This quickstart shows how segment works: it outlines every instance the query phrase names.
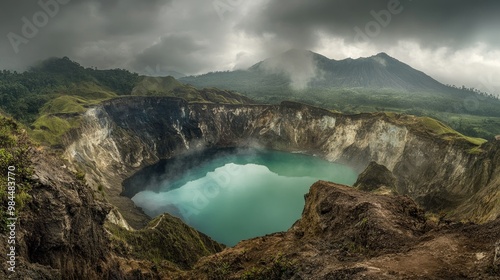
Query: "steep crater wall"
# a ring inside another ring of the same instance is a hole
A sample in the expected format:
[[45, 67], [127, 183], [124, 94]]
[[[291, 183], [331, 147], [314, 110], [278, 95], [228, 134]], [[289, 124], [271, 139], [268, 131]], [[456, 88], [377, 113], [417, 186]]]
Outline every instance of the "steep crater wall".
[[[382, 114], [364, 114], [348, 116], [292, 102], [284, 102], [279, 105], [242, 105], [190, 104], [181, 99], [152, 97], [132, 97], [110, 100], [88, 110], [83, 117], [83, 127], [67, 136], [65, 156], [71, 163], [87, 172], [87, 180], [95, 186], [100, 185], [106, 188], [110, 202], [117, 206], [128, 222], [134, 227], [141, 227], [145, 222], [144, 218], [128, 198], [121, 196], [123, 180], [142, 168], [160, 160], [208, 148], [222, 147], [258, 146], [285, 151], [302, 152], [349, 165], [362, 172], [370, 162], [374, 161], [387, 167], [397, 179], [397, 192], [410, 196], [427, 209], [434, 210], [454, 210], [449, 214], [457, 218], [479, 221], [493, 220], [500, 212], [497, 206], [492, 206], [500, 197], [498, 189], [499, 175], [499, 143], [488, 143], [485, 152], [477, 154], [468, 153], [463, 143], [443, 140], [399, 122], [397, 118]], [[476, 203], [487, 198], [487, 203]]]

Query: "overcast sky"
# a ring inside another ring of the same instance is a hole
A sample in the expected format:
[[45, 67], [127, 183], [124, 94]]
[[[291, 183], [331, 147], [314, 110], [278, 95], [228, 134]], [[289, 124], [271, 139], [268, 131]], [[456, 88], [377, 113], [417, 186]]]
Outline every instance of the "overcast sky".
[[[475, 87], [500, 95], [500, 0], [471, 1], [461, 0], [323, 0], [58, 0], [10, 0], [0, 3], [0, 68], [20, 70], [40, 60], [53, 56], [67, 56], [85, 66], [95, 66], [99, 68], [124, 68], [134, 71], [153, 74], [167, 70], [190, 74], [196, 74], [217, 70], [229, 70], [246, 68], [259, 61], [291, 49], [308, 49], [334, 59], [366, 57], [383, 51], [445, 83]], [[42, 3], [48, 3], [44, 9]]]

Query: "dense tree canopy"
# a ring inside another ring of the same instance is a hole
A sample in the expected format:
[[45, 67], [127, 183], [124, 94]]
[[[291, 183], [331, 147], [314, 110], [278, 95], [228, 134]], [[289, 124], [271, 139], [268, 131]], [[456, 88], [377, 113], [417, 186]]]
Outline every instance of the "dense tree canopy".
[[138, 74], [121, 69], [105, 70], [100, 70], [89, 68], [85, 68], [66, 57], [62, 58], [53, 58], [46, 60], [39, 64], [22, 73], [4, 70], [0, 72], [0, 108], [22, 122], [31, 123], [36, 117], [39, 111], [46, 102], [62, 94], [66, 94], [77, 85], [83, 83], [90, 83], [120, 95], [130, 94], [132, 90], [139, 78]]

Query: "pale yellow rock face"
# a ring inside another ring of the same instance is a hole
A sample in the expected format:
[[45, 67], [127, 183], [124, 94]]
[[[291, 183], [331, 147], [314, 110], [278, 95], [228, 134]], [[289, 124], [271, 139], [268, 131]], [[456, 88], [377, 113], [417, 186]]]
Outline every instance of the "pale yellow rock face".
[[179, 99], [165, 98], [140, 98], [136, 97], [113, 100], [88, 110], [83, 117], [83, 126], [74, 136], [68, 137], [65, 157], [76, 166], [85, 169], [89, 182], [95, 186], [100, 184], [107, 188], [111, 196], [118, 196], [121, 191], [121, 182], [139, 169], [163, 159], [170, 158], [185, 152], [211, 147], [225, 147], [254, 146], [309, 154], [350, 165], [361, 172], [372, 160], [387, 167], [397, 177], [397, 192], [407, 194], [424, 207], [431, 210], [454, 209], [450, 214], [458, 218], [485, 221], [494, 219], [500, 212], [500, 207], [491, 205], [499, 198], [498, 183], [499, 173], [498, 153], [493, 148], [481, 154], [470, 154], [462, 144], [437, 138], [381, 114], [365, 114], [348, 116], [309, 106], [288, 102], [277, 105], [238, 105], [190, 104]]

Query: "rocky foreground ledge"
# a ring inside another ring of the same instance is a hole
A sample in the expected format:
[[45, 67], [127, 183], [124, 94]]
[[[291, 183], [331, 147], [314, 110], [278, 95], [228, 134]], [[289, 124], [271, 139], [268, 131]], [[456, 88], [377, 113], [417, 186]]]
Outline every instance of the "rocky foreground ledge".
[[[397, 115], [373, 114], [346, 116], [295, 103], [284, 103], [278, 106], [234, 106], [187, 103], [181, 100], [150, 99], [120, 99], [89, 110], [85, 114], [85, 125], [68, 138], [67, 162], [42, 150], [21, 156], [30, 159], [33, 166], [33, 176], [17, 177], [18, 182], [26, 182], [30, 187], [16, 227], [16, 273], [10, 273], [5, 264], [0, 271], [0, 279], [463, 279], [500, 279], [500, 221], [498, 217], [500, 191], [500, 140], [487, 143], [478, 148], [460, 139], [460, 135], [436, 134], [442, 128], [439, 123]], [[129, 230], [116, 208], [119, 204], [133, 219], [131, 201], [118, 201], [121, 181], [135, 171], [162, 158], [168, 158], [199, 147], [238, 146], [245, 139], [251, 139], [271, 148], [287, 151], [305, 151], [310, 154], [321, 154], [326, 158], [356, 164], [366, 181], [380, 178], [381, 185], [361, 185], [369, 192], [325, 182], [314, 183], [307, 196], [303, 216], [288, 231], [244, 241], [233, 248], [225, 248], [167, 214], [145, 223], [146, 227]], [[443, 218], [423, 212], [418, 205], [435, 211], [434, 205], [445, 205], [456, 212]], [[74, 163], [80, 163], [87, 175], [70, 171]], [[448, 217], [479, 222], [484, 224], [449, 222]], [[0, 240], [7, 240], [9, 232], [4, 229], [0, 234]], [[376, 176], [368, 170], [383, 170], [384, 176]], [[8, 247], [0, 245], [0, 254], [6, 257]], [[12, 150], [21, 137], [12, 137]], [[437, 124], [438, 130], [428, 130]]]
[[407, 196], [375, 194], [361, 191], [350, 187], [319, 181], [313, 185], [306, 197], [306, 204], [301, 219], [286, 232], [273, 234], [241, 242], [233, 248], [229, 248], [218, 254], [203, 258], [194, 269], [179, 279], [372, 279], [500, 279], [500, 219], [482, 225], [442, 222], [434, 222]]
[[[152, 221], [143, 230], [130, 232], [113, 225], [106, 225], [105, 219], [112, 209], [111, 205], [96, 198], [96, 194], [82, 180], [66, 169], [56, 157], [38, 152], [34, 157], [34, 176], [30, 178], [32, 186], [30, 193], [33, 199], [28, 202], [19, 218], [17, 246], [17, 265], [15, 275], [4, 269], [0, 270], [0, 279], [299, 279], [499, 279], [500, 273], [500, 219], [480, 225], [436, 221], [407, 196], [366, 192], [354, 188], [321, 181], [314, 184], [306, 196], [306, 202], [302, 217], [286, 232], [277, 233], [240, 242], [237, 246], [227, 249], [185, 225], [179, 220], [168, 215], [163, 215]], [[2, 245], [0, 252], [3, 256], [7, 253]], [[1, 239], [6, 240], [6, 232], [0, 234]]]
[[0, 247], [0, 253], [3, 264], [0, 268], [0, 279], [41, 279], [54, 280], [83, 279], [87, 280], [100, 279], [170, 279], [184, 270], [189, 269], [203, 256], [207, 256], [221, 251], [224, 247], [203, 234], [188, 226], [179, 219], [166, 214], [152, 221], [143, 230], [130, 232], [114, 224], [105, 222], [113, 212], [113, 206], [90, 188], [83, 178], [69, 170], [58, 156], [48, 152], [31, 150], [28, 154], [31, 162], [33, 171], [30, 177], [17, 177], [18, 181], [22, 181], [30, 184], [29, 197], [18, 215], [15, 231], [16, 239], [15, 248], [15, 264], [14, 271], [9, 271], [6, 261], [9, 251], [7, 242], [10, 232], [0, 228], [0, 240], [5, 241]]

